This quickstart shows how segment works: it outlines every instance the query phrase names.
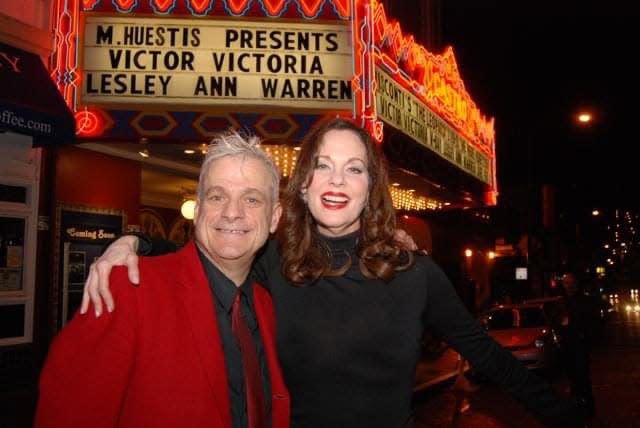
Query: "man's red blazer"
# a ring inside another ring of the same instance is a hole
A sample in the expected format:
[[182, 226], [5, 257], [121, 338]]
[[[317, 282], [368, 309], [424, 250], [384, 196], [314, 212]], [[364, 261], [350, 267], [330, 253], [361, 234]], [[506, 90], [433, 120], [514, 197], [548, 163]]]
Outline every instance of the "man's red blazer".
[[[231, 414], [225, 362], [209, 285], [194, 243], [190, 242], [179, 252], [164, 256], [140, 259], [140, 287], [131, 286], [124, 268], [114, 269], [110, 281], [116, 304], [116, 309], [97, 318], [90, 312], [85, 315], [76, 314], [54, 341], [40, 379], [40, 395], [36, 416], [36, 427], [181, 427], [231, 428]], [[270, 373], [272, 392], [272, 428], [289, 428], [290, 402], [278, 362], [275, 346], [275, 325], [271, 297], [261, 286], [254, 286], [254, 304]]]

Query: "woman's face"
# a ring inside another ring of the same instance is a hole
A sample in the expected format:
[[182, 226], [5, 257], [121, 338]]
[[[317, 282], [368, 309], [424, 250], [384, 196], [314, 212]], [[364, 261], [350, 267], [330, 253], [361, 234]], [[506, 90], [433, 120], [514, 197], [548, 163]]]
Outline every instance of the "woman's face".
[[317, 155], [317, 163], [312, 173], [310, 182], [307, 188], [302, 190], [303, 195], [306, 199], [309, 209], [317, 224], [318, 231], [325, 236], [342, 236], [358, 230], [360, 226], [360, 216], [368, 199], [369, 185], [368, 160], [365, 147], [357, 134], [349, 130], [331, 130], [325, 134]]

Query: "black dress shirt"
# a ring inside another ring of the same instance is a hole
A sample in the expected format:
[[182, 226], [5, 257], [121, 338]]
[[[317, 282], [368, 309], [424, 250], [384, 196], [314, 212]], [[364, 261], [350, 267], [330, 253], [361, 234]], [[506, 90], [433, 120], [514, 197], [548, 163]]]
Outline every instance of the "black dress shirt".
[[227, 370], [229, 395], [231, 404], [232, 426], [236, 428], [246, 428], [248, 424], [244, 377], [241, 351], [231, 329], [231, 313], [233, 301], [237, 292], [241, 292], [241, 312], [250, 330], [255, 343], [260, 365], [264, 389], [265, 402], [269, 424], [271, 420], [271, 390], [269, 377], [262, 340], [254, 310], [252, 281], [247, 279], [239, 288], [219, 270], [199, 249], [199, 255], [205, 269], [211, 290], [221, 338]]

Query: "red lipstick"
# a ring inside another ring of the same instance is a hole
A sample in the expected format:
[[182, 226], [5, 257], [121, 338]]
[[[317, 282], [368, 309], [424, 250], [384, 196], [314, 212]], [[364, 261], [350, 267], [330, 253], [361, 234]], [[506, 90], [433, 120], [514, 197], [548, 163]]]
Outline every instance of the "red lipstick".
[[323, 207], [327, 209], [334, 210], [338, 210], [343, 208], [347, 205], [349, 201], [349, 197], [345, 193], [339, 192], [326, 192], [321, 195], [321, 202]]

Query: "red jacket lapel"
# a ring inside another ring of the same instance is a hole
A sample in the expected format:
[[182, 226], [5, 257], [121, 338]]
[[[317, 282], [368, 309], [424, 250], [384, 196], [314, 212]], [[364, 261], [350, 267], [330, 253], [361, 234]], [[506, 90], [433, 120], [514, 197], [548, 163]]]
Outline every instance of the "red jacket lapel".
[[[227, 381], [227, 374], [222, 345], [208, 281], [193, 240], [180, 251], [184, 263], [176, 269], [177, 280], [185, 289], [183, 304], [190, 324], [199, 355], [218, 405], [218, 409], [224, 426], [231, 427], [231, 415]], [[275, 321], [272, 301], [268, 292], [258, 284], [254, 284], [254, 305], [264, 346], [270, 377], [272, 392], [272, 428], [288, 428], [290, 423], [290, 398], [283, 379], [276, 351], [275, 336]]]
[[197, 252], [195, 244], [192, 240], [179, 252], [184, 263], [176, 269], [177, 280], [185, 289], [183, 304], [188, 318], [202, 365], [205, 369], [210, 386], [217, 402], [217, 407], [224, 426], [231, 427], [230, 401], [228, 391], [227, 373], [218, 325], [207, 278]]
[[289, 394], [284, 382], [276, 350], [276, 342], [275, 319], [272, 299], [266, 290], [258, 284], [254, 282], [254, 305], [260, 331], [262, 337], [267, 361], [267, 365], [269, 369], [272, 393], [272, 428], [284, 428], [289, 427], [290, 413], [290, 399]]

